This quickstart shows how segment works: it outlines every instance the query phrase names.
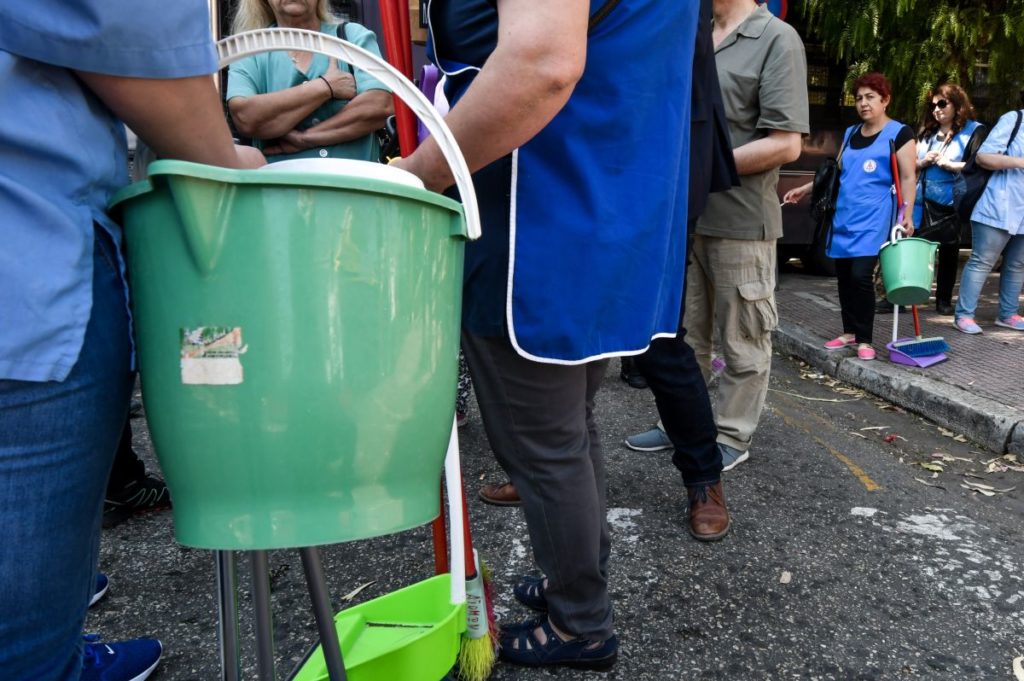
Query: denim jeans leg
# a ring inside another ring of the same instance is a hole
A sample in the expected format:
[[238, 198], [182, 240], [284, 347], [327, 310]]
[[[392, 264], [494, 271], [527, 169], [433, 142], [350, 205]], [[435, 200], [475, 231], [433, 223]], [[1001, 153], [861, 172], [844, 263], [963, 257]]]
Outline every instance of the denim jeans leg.
[[955, 311], [955, 319], [974, 317], [982, 288], [1009, 236], [1007, 232], [976, 221], [972, 221], [972, 252], [962, 274], [958, 299]]
[[1003, 262], [1000, 274], [999, 319], [1006, 320], [1019, 313], [1020, 303], [1020, 295], [1024, 286], [1024, 233], [1011, 236], [1003, 254]]
[[78, 679], [81, 671], [81, 633], [88, 602], [94, 588], [103, 495], [114, 453], [127, 411], [131, 388], [129, 329], [123, 288], [118, 274], [110, 266], [110, 240], [101, 245], [98, 239], [93, 260], [93, 308], [78, 361], [64, 382], [33, 382], [0, 380], [0, 614], [0, 667], [6, 680], [61, 681]]

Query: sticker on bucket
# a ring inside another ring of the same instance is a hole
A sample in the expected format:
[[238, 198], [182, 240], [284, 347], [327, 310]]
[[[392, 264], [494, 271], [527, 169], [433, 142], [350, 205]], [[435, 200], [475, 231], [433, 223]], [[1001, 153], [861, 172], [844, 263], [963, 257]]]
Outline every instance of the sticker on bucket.
[[181, 379], [183, 384], [200, 385], [234, 385], [243, 383], [243, 369], [239, 357], [247, 351], [247, 346], [242, 344], [241, 327], [228, 327], [207, 326], [181, 329]]

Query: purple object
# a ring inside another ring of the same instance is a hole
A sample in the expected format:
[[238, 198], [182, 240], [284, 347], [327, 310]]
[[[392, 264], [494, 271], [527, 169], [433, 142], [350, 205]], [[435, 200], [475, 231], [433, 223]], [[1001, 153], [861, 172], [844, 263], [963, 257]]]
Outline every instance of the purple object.
[[[435, 91], [440, 78], [440, 72], [433, 64], [427, 64], [422, 67], [419, 82], [419, 87], [422, 93], [433, 103], [434, 101]], [[417, 133], [418, 143], [422, 143], [430, 134], [423, 122], [418, 120], [417, 123]]]
[[[926, 356], [912, 357], [894, 348], [894, 343], [885, 344], [889, 352], [890, 361], [894, 363], [922, 368], [926, 368], [949, 359], [945, 353], [941, 353]], [[901, 342], [913, 339], [900, 339], [896, 342]]]

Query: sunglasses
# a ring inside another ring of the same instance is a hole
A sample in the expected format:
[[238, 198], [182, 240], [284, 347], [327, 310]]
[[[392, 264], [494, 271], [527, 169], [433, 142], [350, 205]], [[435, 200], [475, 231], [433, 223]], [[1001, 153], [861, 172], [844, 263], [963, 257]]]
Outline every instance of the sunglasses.
[[937, 108], [944, 109], [949, 105], [949, 101], [945, 99], [941, 99], [936, 102], [930, 102], [928, 105], [929, 111], [934, 110]]

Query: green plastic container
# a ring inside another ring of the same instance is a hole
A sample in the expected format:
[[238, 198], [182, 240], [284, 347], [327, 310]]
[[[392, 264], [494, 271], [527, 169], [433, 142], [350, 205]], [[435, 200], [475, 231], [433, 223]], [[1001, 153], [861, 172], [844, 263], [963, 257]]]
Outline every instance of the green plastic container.
[[[444, 677], [455, 663], [467, 621], [464, 603], [453, 606], [448, 602], [451, 574], [442, 574], [343, 611], [334, 618], [349, 681], [435, 681]], [[317, 646], [295, 676], [293, 681], [328, 681], [328, 674], [321, 647]]]
[[892, 241], [883, 246], [879, 254], [883, 281], [886, 291], [886, 299], [891, 303], [897, 305], [917, 305], [926, 303], [930, 297], [934, 274], [937, 244], [927, 240], [911, 237]]
[[111, 204], [123, 217], [138, 352], [148, 418], [155, 450], [173, 496], [176, 538], [185, 545], [209, 549], [242, 550], [321, 545], [391, 533], [424, 524], [439, 514], [439, 482], [452, 423], [455, 398], [465, 222], [460, 204], [422, 189], [359, 177], [271, 170], [233, 170], [175, 161], [158, 161], [149, 166], [149, 178], [120, 192]]

